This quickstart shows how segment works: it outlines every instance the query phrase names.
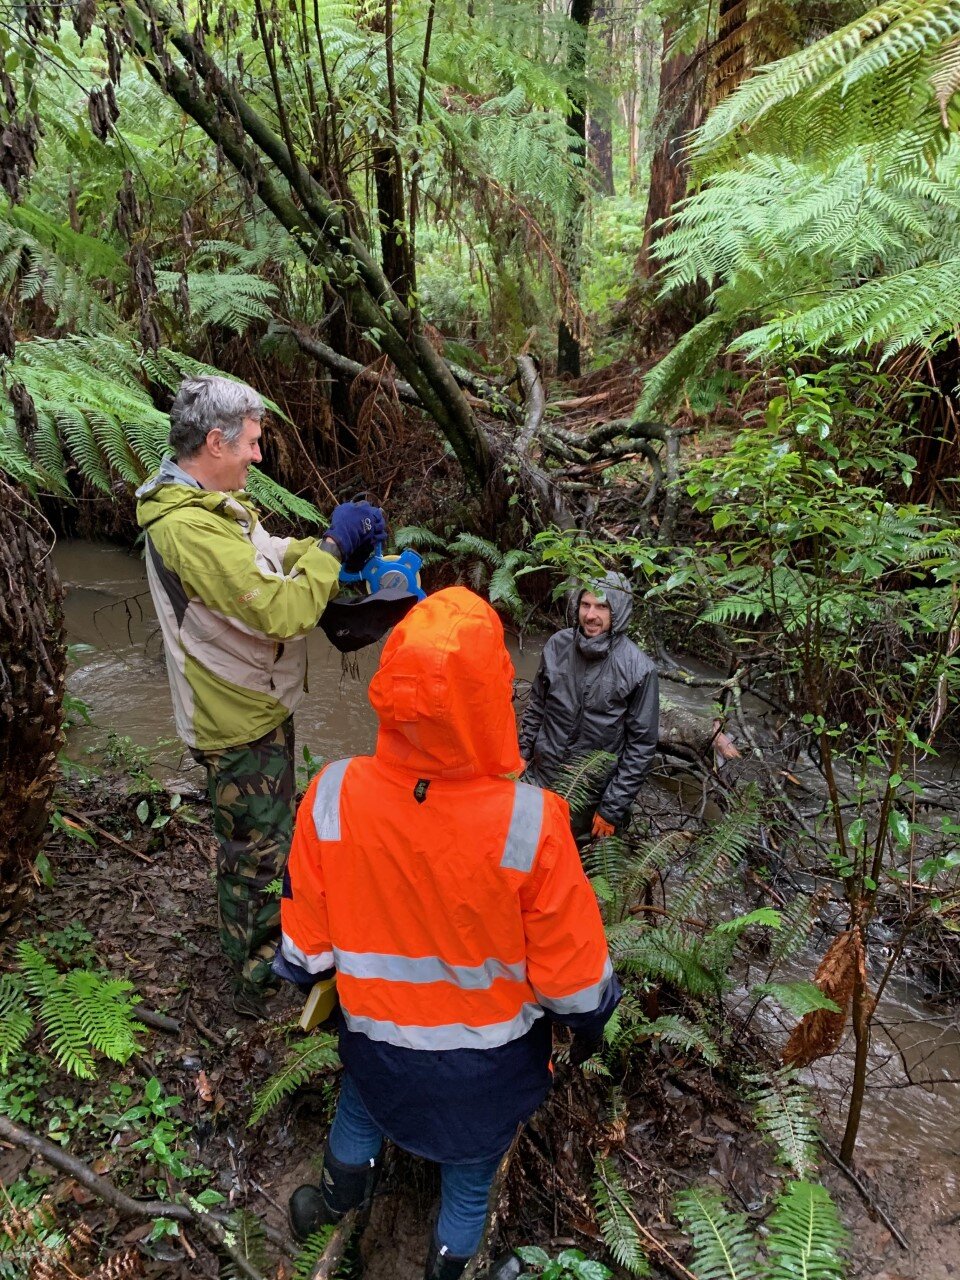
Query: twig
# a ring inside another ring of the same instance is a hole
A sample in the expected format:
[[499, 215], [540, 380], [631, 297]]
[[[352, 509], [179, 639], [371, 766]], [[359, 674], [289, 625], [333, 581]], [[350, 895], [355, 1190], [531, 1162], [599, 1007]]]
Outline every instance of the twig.
[[102, 838], [118, 846], [136, 858], [151, 865], [156, 865], [153, 858], [137, 850], [125, 841], [102, 828], [93, 822], [86, 816], [65, 808], [61, 808], [60, 812], [78, 823], [94, 832]]
[[202, 1022], [192, 1008], [188, 1012], [187, 1016], [189, 1020], [199, 1032], [220, 1048], [224, 1048], [228, 1045], [225, 1039]]
[[330, 1280], [337, 1269], [347, 1245], [358, 1223], [359, 1210], [351, 1208], [341, 1220], [334, 1231], [310, 1275], [310, 1280]]
[[906, 1239], [879, 1204], [874, 1196], [857, 1175], [826, 1142], [820, 1141], [825, 1153], [830, 1160], [851, 1183], [858, 1192], [871, 1213], [876, 1215], [900, 1247], [905, 1251], [909, 1251], [909, 1245]]
[[87, 1165], [58, 1146], [0, 1116], [0, 1136], [17, 1146], [37, 1154], [50, 1166], [67, 1174], [113, 1209], [123, 1218], [159, 1218], [191, 1223], [210, 1239], [217, 1249], [228, 1254], [248, 1280], [265, 1280], [264, 1276], [231, 1241], [216, 1215], [197, 1211], [184, 1204], [175, 1202], [135, 1200], [122, 1192], [107, 1179], [93, 1172]]
[[601, 1172], [600, 1177], [610, 1194], [614, 1196], [634, 1225], [637, 1229], [661, 1257], [658, 1261], [668, 1270], [675, 1275], [681, 1277], [685, 1280], [699, 1280], [696, 1276], [685, 1267], [679, 1261], [660, 1240], [641, 1224], [629, 1204], [624, 1201], [618, 1190], [610, 1185]]
[[135, 1017], [147, 1025], [159, 1030], [174, 1034], [180, 1034], [181, 1027], [178, 1022], [155, 1011], [149, 1009], [142, 1005], [137, 1005], [133, 1011]]

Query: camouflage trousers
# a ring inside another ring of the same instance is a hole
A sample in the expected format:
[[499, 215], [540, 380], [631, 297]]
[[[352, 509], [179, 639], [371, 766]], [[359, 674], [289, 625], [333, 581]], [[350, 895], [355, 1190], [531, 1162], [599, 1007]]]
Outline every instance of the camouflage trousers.
[[295, 807], [294, 732], [292, 716], [278, 727], [254, 742], [219, 751], [193, 752], [197, 761], [205, 767], [219, 846], [217, 861], [217, 889], [220, 935], [223, 951], [235, 968], [240, 989], [261, 991], [272, 983], [270, 964], [280, 935], [280, 897], [275, 891], [267, 892], [267, 886], [282, 875], [292, 836]]

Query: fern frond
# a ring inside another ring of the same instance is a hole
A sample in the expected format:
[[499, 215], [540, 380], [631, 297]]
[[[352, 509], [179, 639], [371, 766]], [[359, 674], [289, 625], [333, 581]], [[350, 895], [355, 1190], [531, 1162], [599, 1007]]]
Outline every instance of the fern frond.
[[403, 526], [394, 532], [394, 541], [398, 549], [410, 548], [418, 550], [446, 551], [447, 546], [446, 540], [434, 532], [422, 526]]
[[612, 1158], [599, 1156], [594, 1161], [595, 1177], [592, 1188], [594, 1205], [605, 1244], [618, 1265], [634, 1275], [643, 1276], [650, 1274], [649, 1264], [641, 1244], [639, 1234], [627, 1210], [631, 1200]]
[[782, 1069], [767, 1077], [758, 1075], [749, 1078], [759, 1086], [752, 1096], [759, 1130], [776, 1146], [779, 1160], [790, 1168], [797, 1177], [804, 1178], [816, 1169], [820, 1138], [810, 1093], [800, 1084], [792, 1070]]
[[660, 414], [668, 417], [681, 400], [689, 381], [701, 375], [703, 370], [715, 359], [731, 330], [730, 322], [723, 314], [713, 313], [689, 329], [671, 350], [645, 375], [641, 397], [634, 410], [634, 420], [642, 420]]
[[497, 546], [488, 540], [468, 532], [461, 532], [448, 547], [450, 554], [458, 556], [475, 556], [493, 569], [499, 569], [504, 564], [504, 555]]
[[705, 834], [691, 866], [686, 871], [682, 887], [669, 903], [671, 914], [677, 918], [695, 914], [705, 893], [718, 884], [729, 871], [730, 867], [738, 865], [747, 852], [759, 820], [760, 796], [756, 787], [752, 786], [745, 790], [741, 806], [725, 814], [723, 819]]
[[597, 801], [611, 768], [616, 761], [616, 757], [608, 752], [598, 750], [573, 757], [562, 765], [554, 781], [552, 789], [567, 801], [573, 814], [580, 814]]
[[699, 1053], [709, 1065], [719, 1066], [722, 1060], [719, 1050], [711, 1037], [700, 1027], [678, 1015], [664, 1015], [644, 1026], [644, 1034], [661, 1040], [685, 1051]]
[[769, 1280], [795, 1280], [798, 1276], [808, 1280], [840, 1280], [845, 1270], [840, 1252], [848, 1238], [836, 1206], [825, 1187], [804, 1181], [791, 1182], [778, 1198], [776, 1208], [768, 1220], [769, 1235], [766, 1243], [769, 1259], [766, 1273]]
[[[256, 1215], [246, 1210], [240, 1209], [230, 1216], [229, 1229], [234, 1239], [237, 1251], [261, 1272], [266, 1273], [269, 1264], [262, 1225]], [[221, 1263], [221, 1280], [227, 1280], [229, 1270], [234, 1264], [225, 1258]], [[238, 1280], [241, 1274], [249, 1276], [249, 1272], [241, 1273], [238, 1269], [236, 1273]]]
[[798, 1019], [818, 1009], [823, 1009], [838, 1013], [840, 1009], [814, 983], [804, 980], [789, 982], [767, 982], [753, 986], [751, 994], [755, 1000], [769, 995], [778, 1002], [789, 1014]]
[[0, 976], [0, 1075], [5, 1074], [11, 1058], [17, 1055], [33, 1029], [34, 1019], [26, 1000], [26, 989], [24, 981], [18, 974], [6, 973]]
[[256, 467], [251, 467], [247, 481], [247, 490], [259, 506], [268, 511], [295, 517], [313, 525], [322, 523], [323, 518], [313, 503], [292, 493]]
[[774, 936], [768, 957], [769, 969], [771, 973], [800, 950], [804, 945], [813, 925], [821, 901], [815, 896], [798, 893], [791, 900], [782, 914], [782, 924], [780, 930]]
[[64, 993], [74, 1004], [81, 1029], [91, 1045], [113, 1061], [124, 1063], [141, 1048], [135, 1037], [147, 1029], [135, 1019], [134, 1010], [138, 1001], [133, 985], [127, 981], [106, 978], [98, 974], [75, 969], [63, 976]]
[[696, 996], [715, 996], [725, 983], [725, 974], [717, 972], [703, 962], [702, 945], [699, 940], [670, 925], [647, 928], [635, 924], [620, 930], [608, 930], [608, 940], [613, 958], [618, 968], [643, 978], [664, 980], [683, 992]]
[[675, 1202], [677, 1215], [692, 1238], [694, 1252], [691, 1267], [699, 1280], [758, 1280], [759, 1274], [755, 1245], [744, 1214], [731, 1212], [716, 1193], [706, 1189], [693, 1189], [680, 1193]]
[[248, 1127], [256, 1124], [280, 1101], [309, 1080], [312, 1076], [336, 1070], [340, 1065], [336, 1044], [336, 1037], [327, 1033], [317, 1033], [305, 1039], [289, 1051], [285, 1062], [280, 1071], [273, 1075], [256, 1095]]

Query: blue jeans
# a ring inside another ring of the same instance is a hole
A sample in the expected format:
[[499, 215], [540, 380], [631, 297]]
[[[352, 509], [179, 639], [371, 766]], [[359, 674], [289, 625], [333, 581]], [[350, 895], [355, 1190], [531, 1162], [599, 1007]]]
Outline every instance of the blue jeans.
[[[489, 1190], [502, 1156], [471, 1164], [441, 1164], [441, 1198], [436, 1233], [439, 1244], [456, 1257], [468, 1257], [476, 1251], [481, 1241], [487, 1214]], [[364, 1164], [380, 1152], [384, 1135], [365, 1107], [349, 1075], [343, 1072], [338, 1106], [328, 1141], [329, 1148], [334, 1157], [344, 1164], [357, 1165]]]

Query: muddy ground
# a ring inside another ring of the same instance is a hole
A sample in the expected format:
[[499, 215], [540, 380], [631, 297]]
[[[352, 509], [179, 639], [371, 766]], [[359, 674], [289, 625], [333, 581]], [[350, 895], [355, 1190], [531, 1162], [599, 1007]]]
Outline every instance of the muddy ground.
[[[214, 841], [203, 797], [193, 795], [161, 826], [151, 827], [153, 816], [171, 814], [165, 793], [133, 791], [120, 775], [70, 783], [60, 799], [60, 815], [86, 832], [94, 844], [60, 830], [47, 845], [52, 884], [38, 889], [33, 906], [0, 951], [2, 968], [14, 965], [16, 941], [79, 925], [90, 933], [98, 960], [134, 983], [144, 1005], [176, 1021], [177, 1031], [147, 1030], [140, 1052], [124, 1067], [102, 1060], [96, 1082], [78, 1081], [55, 1069], [31, 1105], [34, 1131], [60, 1128], [69, 1150], [135, 1197], [153, 1197], [158, 1179], [171, 1195], [176, 1185], [128, 1147], [133, 1135], [107, 1140], [96, 1120], [116, 1106], [110, 1089], [125, 1083], [137, 1100], [152, 1076], [181, 1101], [175, 1109], [188, 1162], [210, 1170], [185, 1182], [192, 1194], [213, 1186], [227, 1199], [223, 1208], [245, 1208], [284, 1235], [286, 1197], [302, 1181], [314, 1181], [334, 1096], [335, 1076], [302, 1089], [250, 1128], [252, 1098], [283, 1060], [302, 998], [288, 987], [274, 1001], [269, 1021], [243, 1021], [230, 1009], [230, 979], [218, 947], [213, 879]], [[659, 1257], [664, 1275], [682, 1276], [686, 1245], [671, 1220], [670, 1199], [682, 1187], [711, 1182], [759, 1223], [781, 1179], [771, 1147], [759, 1138], [729, 1083], [700, 1064], [659, 1050], [639, 1055], [620, 1087], [625, 1109], [612, 1108], [606, 1086], [564, 1066], [558, 1069], [555, 1092], [521, 1139], [503, 1190], [498, 1245], [539, 1244], [552, 1254], [569, 1245], [613, 1265], [600, 1236], [590, 1197], [593, 1152], [611, 1153], [632, 1196], [637, 1219], [674, 1257]], [[885, 1206], [909, 1245], [905, 1250], [868, 1210], [860, 1193], [828, 1166], [822, 1172], [851, 1230], [850, 1275], [888, 1280], [943, 1280], [960, 1274], [960, 1226], [937, 1221], [941, 1197], [932, 1195], [923, 1170], [908, 1162], [873, 1166], [865, 1157], [859, 1167], [872, 1197]], [[218, 1277], [222, 1265], [202, 1236], [191, 1227], [152, 1242], [150, 1221], [122, 1220], [76, 1183], [15, 1146], [0, 1146], [0, 1182], [9, 1188], [20, 1175], [47, 1173], [49, 1200], [63, 1229], [85, 1221], [92, 1241], [47, 1270], [23, 1270], [24, 1277], [81, 1276]], [[362, 1247], [368, 1280], [414, 1280], [420, 1276], [438, 1188], [435, 1170], [401, 1153], [391, 1154]], [[294, 1263], [269, 1245], [266, 1276], [291, 1277]], [[93, 1104], [84, 1119], [63, 1122], [66, 1098], [77, 1108]], [[151, 810], [146, 824], [135, 812], [145, 799]]]

